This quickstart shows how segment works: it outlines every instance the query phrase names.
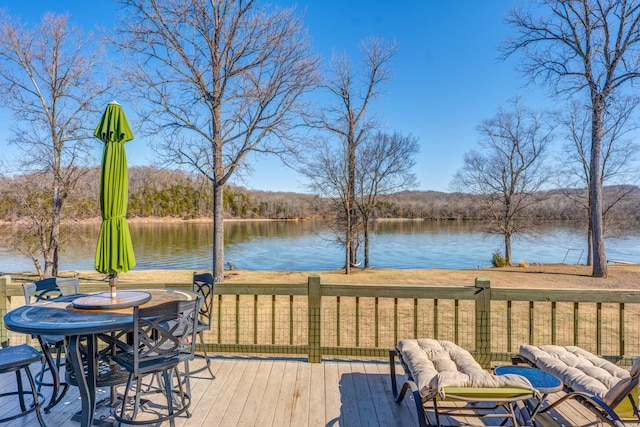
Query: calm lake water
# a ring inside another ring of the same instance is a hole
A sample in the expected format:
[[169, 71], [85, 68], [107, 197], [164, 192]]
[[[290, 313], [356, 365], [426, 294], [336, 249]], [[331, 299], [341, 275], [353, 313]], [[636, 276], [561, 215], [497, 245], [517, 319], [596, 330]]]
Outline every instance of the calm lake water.
[[[502, 236], [484, 234], [475, 222], [451, 221], [434, 222], [394, 220], [377, 222], [371, 240], [371, 267], [404, 269], [427, 268], [459, 269], [491, 266], [491, 253], [504, 247]], [[332, 236], [321, 221], [283, 222], [225, 222], [225, 261], [233, 263], [236, 269], [305, 271], [339, 269], [344, 265], [342, 249], [333, 242]], [[212, 267], [212, 223], [135, 223], [130, 225], [137, 262], [135, 269], [184, 269], [203, 270]], [[524, 260], [529, 263], [586, 263], [586, 241], [583, 230], [566, 223], [551, 223], [544, 226], [536, 236], [522, 236], [512, 241], [514, 262]], [[60, 258], [60, 270], [93, 270], [93, 261], [99, 224], [77, 226], [65, 232], [66, 247]], [[640, 262], [640, 230], [626, 231], [625, 237], [606, 237], [605, 244], [608, 259]], [[0, 271], [7, 272], [34, 270], [32, 263], [20, 254], [0, 247]], [[10, 232], [10, 227], [0, 228], [0, 234]]]

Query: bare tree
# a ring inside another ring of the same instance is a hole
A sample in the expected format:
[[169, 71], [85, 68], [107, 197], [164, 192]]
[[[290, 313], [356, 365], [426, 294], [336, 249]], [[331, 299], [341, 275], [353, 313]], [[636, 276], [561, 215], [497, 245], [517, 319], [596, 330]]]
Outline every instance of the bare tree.
[[[77, 28], [70, 25], [68, 16], [45, 14], [40, 25], [30, 28], [1, 11], [0, 16], [0, 97], [5, 107], [12, 111], [14, 119], [10, 140], [20, 150], [21, 156], [5, 170], [4, 179], [13, 174], [27, 174], [38, 181], [38, 200], [26, 196], [22, 199], [22, 235], [30, 242], [37, 242], [38, 251], [33, 250], [33, 244], [27, 251], [42, 278], [57, 275], [60, 244], [60, 226], [66, 200], [83, 174], [87, 172], [86, 166], [90, 158], [88, 147], [92, 129], [98, 121], [94, 114], [98, 111], [96, 101], [105, 93], [105, 86], [96, 80], [101, 51], [92, 37], [87, 37]], [[44, 258], [44, 269], [40, 265], [39, 256]], [[16, 180], [6, 180], [7, 184], [20, 182]]]
[[310, 149], [313, 155], [306, 158], [300, 169], [300, 173], [308, 178], [307, 188], [314, 194], [320, 195], [328, 200], [329, 209], [334, 214], [327, 217], [325, 221], [337, 243], [342, 246], [346, 245], [344, 234], [346, 220], [349, 216], [348, 209], [348, 172], [343, 147], [333, 144], [325, 138], [320, 137], [316, 141], [314, 147]]
[[603, 117], [607, 105], [640, 76], [640, 2], [633, 0], [540, 0], [542, 9], [550, 13], [545, 16], [537, 16], [526, 10], [514, 9], [506, 20], [518, 30], [518, 35], [507, 41], [504, 47], [505, 57], [517, 51], [524, 53], [522, 72], [535, 80], [539, 79], [550, 86], [553, 94], [578, 94], [584, 96], [591, 108], [591, 144], [589, 156], [590, 194], [590, 212], [593, 240], [593, 265], [592, 276], [597, 277], [607, 277], [607, 269], [604, 238], [601, 166], [603, 130]]
[[[359, 71], [352, 70], [348, 56], [334, 54], [331, 63], [330, 76], [324, 84], [333, 101], [321, 110], [312, 125], [326, 132], [340, 142], [341, 150], [340, 158], [344, 159], [345, 164], [344, 189], [339, 182], [333, 192], [341, 196], [335, 199], [344, 204], [338, 209], [344, 217], [345, 273], [349, 274], [352, 265], [357, 264], [356, 249], [358, 218], [356, 200], [356, 152], [359, 145], [378, 122], [368, 111], [370, 104], [381, 92], [381, 86], [391, 78], [391, 62], [395, 52], [395, 46], [376, 38], [370, 38], [362, 42], [363, 66]], [[315, 155], [315, 150], [311, 146], [310, 153], [312, 163], [322, 158]], [[319, 175], [321, 183], [332, 172], [328, 171]], [[301, 172], [313, 180], [313, 176], [307, 173], [310, 169]], [[321, 145], [320, 149], [326, 151], [326, 147]]]
[[157, 0], [118, 0], [124, 7], [116, 43], [138, 61], [124, 65], [123, 71], [135, 97], [141, 101], [141, 113], [146, 133], [155, 136], [156, 148], [164, 160], [196, 170], [208, 178], [212, 184], [214, 197], [213, 271], [220, 282], [224, 276], [223, 188], [232, 175], [247, 165], [244, 158], [252, 151], [281, 154], [295, 148], [292, 144], [296, 129], [298, 113], [304, 109], [303, 96], [317, 81], [317, 58], [313, 55], [301, 18], [294, 9], [277, 9], [259, 8], [254, 1], [216, 0], [176, 0], [169, 2]]
[[376, 206], [379, 200], [386, 195], [413, 188], [417, 185], [416, 176], [411, 171], [415, 164], [415, 156], [419, 150], [418, 139], [412, 136], [404, 136], [398, 132], [390, 134], [379, 132], [365, 139], [358, 148], [356, 159], [356, 195], [355, 202], [361, 217], [362, 229], [364, 236], [364, 268], [369, 268], [370, 264], [369, 251], [369, 232], [371, 220], [374, 219]]
[[482, 151], [472, 150], [465, 155], [462, 169], [455, 176], [451, 186], [462, 191], [477, 195], [491, 214], [492, 220], [490, 231], [504, 235], [505, 256], [507, 264], [512, 264], [511, 237], [516, 233], [521, 232], [528, 227], [527, 221], [523, 219], [523, 211], [538, 201], [538, 197], [544, 194], [538, 191], [549, 181], [550, 173], [544, 166], [543, 162], [547, 147], [553, 137], [550, 118], [546, 112], [538, 113], [524, 108], [516, 98], [512, 103], [512, 109], [501, 108], [494, 118], [483, 121], [478, 128], [481, 136], [479, 143]]
[[[611, 185], [609, 191], [603, 195], [603, 217], [605, 230], [607, 221], [607, 214], [614, 209], [617, 204], [633, 194], [636, 171], [634, 164], [637, 158], [638, 145], [625, 138], [629, 133], [637, 129], [637, 125], [630, 123], [631, 114], [637, 102], [637, 98], [614, 99], [603, 114], [603, 131], [600, 167], [600, 177], [603, 185]], [[591, 109], [574, 102], [569, 113], [559, 122], [567, 130], [567, 141], [563, 147], [562, 163], [563, 167], [558, 169], [561, 187], [566, 189], [565, 194], [589, 211], [590, 201], [590, 192], [584, 193], [573, 191], [574, 188], [589, 188], [591, 180], [589, 162], [591, 147]], [[591, 215], [587, 215], [588, 219], [587, 236], [588, 248], [587, 265], [592, 265], [593, 260]]]

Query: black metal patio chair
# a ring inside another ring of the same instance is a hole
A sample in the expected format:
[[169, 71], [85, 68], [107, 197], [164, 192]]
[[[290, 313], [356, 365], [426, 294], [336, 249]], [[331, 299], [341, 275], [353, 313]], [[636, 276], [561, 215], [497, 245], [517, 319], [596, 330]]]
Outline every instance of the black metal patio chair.
[[206, 363], [205, 367], [190, 372], [191, 375], [197, 374], [207, 368], [213, 380], [215, 376], [210, 366], [211, 362], [210, 356], [207, 353], [204, 337], [205, 332], [211, 330], [214, 301], [214, 289], [216, 278], [210, 273], [199, 273], [193, 272], [192, 291], [200, 295], [202, 299], [196, 327], [196, 331], [203, 349], [203, 354], [196, 354], [197, 357], [203, 357]]
[[[39, 335], [34, 336], [38, 341], [44, 356], [41, 369], [35, 376], [35, 381], [40, 392], [43, 386], [53, 387], [50, 401], [43, 411], [47, 412], [63, 399], [69, 388], [69, 384], [60, 380], [60, 368], [64, 365], [62, 357], [62, 353], [64, 349], [64, 336], [52, 335]], [[27, 283], [23, 283], [23, 290], [26, 304], [30, 305], [35, 302], [50, 300], [63, 296], [73, 295], [79, 293], [79, 280], [78, 275], [71, 277], [55, 277], [43, 279], [35, 282]], [[48, 371], [52, 379], [46, 381], [45, 377]]]
[[[178, 367], [182, 362], [187, 362], [195, 357], [196, 328], [200, 297], [190, 301], [173, 301], [149, 307], [135, 307], [132, 343], [132, 351], [117, 354], [112, 358], [130, 374], [123, 397], [112, 411], [113, 415], [119, 423], [138, 425], [152, 423], [161, 423], [167, 421], [174, 427], [174, 418], [183, 414], [190, 416], [188, 411], [191, 401], [191, 395], [184, 390]], [[138, 415], [143, 411], [142, 396], [150, 392], [166, 394], [167, 406], [161, 410], [154, 406], [155, 412], [139, 420]], [[162, 387], [142, 391], [144, 377], [151, 375], [152, 379], [157, 375], [162, 374]], [[186, 374], [183, 379], [187, 384], [187, 390], [190, 390], [188, 370], [188, 363], [185, 363]], [[136, 388], [131, 398], [132, 387]], [[153, 415], [153, 419], [147, 418]]]
[[[11, 372], [15, 372], [17, 385], [17, 390], [13, 391], [7, 391], [0, 394], [0, 397], [19, 396], [20, 412], [16, 413], [10, 410], [7, 414], [4, 409], [0, 420], [0, 425], [35, 412], [39, 423], [42, 427], [46, 427], [41, 412], [41, 408], [45, 401], [43, 394], [37, 390], [37, 386], [30, 370], [30, 364], [40, 362], [44, 363], [44, 356], [34, 348], [26, 344], [17, 346], [0, 348], [0, 374]], [[31, 389], [30, 391], [24, 390], [21, 373], [23, 370], [26, 374]], [[31, 405], [26, 405], [25, 398], [26, 395], [31, 395], [32, 399]]]

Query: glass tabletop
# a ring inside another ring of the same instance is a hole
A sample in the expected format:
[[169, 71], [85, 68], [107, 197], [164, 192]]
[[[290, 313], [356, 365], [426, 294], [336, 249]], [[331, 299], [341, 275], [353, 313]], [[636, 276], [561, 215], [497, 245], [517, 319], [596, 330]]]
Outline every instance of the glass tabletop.
[[563, 388], [561, 380], [553, 374], [543, 371], [539, 369], [526, 366], [510, 365], [503, 366], [499, 366], [494, 369], [494, 373], [497, 375], [514, 374], [520, 375], [528, 379], [533, 387], [540, 391], [541, 393], [546, 394], [559, 391]]

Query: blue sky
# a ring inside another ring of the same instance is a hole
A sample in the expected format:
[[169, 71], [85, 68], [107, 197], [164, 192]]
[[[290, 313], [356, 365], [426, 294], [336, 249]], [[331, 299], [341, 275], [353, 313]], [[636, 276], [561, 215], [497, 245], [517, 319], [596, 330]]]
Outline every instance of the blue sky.
[[[315, 48], [325, 59], [326, 64], [333, 50], [345, 51], [352, 57], [354, 65], [359, 61], [358, 50], [360, 40], [373, 35], [396, 41], [398, 50], [393, 63], [394, 77], [386, 92], [372, 107], [388, 130], [395, 130], [418, 137], [421, 149], [416, 159], [415, 172], [420, 183], [419, 190], [449, 191], [449, 184], [456, 171], [461, 167], [464, 153], [475, 147], [478, 136], [476, 127], [484, 119], [490, 118], [511, 98], [519, 96], [525, 105], [535, 108], [551, 103], [544, 91], [526, 85], [526, 80], [516, 72], [517, 58], [502, 62], [498, 61], [498, 46], [512, 30], [504, 22], [505, 13], [515, 4], [524, 3], [512, 0], [409, 0], [399, 1], [377, 0], [331, 0], [301, 1], [277, 0], [277, 4], [285, 6], [296, 5], [305, 13], [305, 20]], [[107, 0], [80, 1], [76, 0], [0, 0], [0, 6], [29, 24], [38, 22], [44, 12], [69, 13], [73, 22], [90, 30], [98, 24], [110, 25], [114, 21], [116, 6]], [[275, 191], [305, 191], [302, 178], [280, 166], [279, 161], [261, 158], [254, 161], [254, 173], [240, 184], [252, 189]], [[129, 165], [149, 164], [149, 151], [144, 140], [136, 139], [127, 145]], [[8, 112], [0, 110], [0, 146], [6, 146]]]

